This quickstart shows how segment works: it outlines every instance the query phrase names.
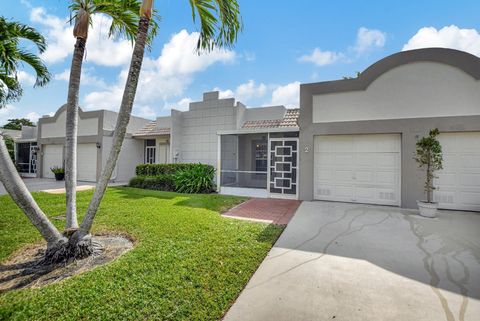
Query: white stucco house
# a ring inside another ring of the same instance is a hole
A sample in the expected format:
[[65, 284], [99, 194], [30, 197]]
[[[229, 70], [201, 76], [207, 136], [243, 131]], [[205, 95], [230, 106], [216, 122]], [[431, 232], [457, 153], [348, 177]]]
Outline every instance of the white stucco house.
[[[413, 159], [416, 141], [433, 128], [439, 128], [444, 154], [444, 169], [437, 174], [435, 197], [441, 208], [480, 211], [480, 58], [461, 51], [438, 48], [427, 48], [396, 53], [373, 64], [356, 78], [300, 85], [300, 109], [288, 109], [283, 106], [248, 108], [233, 98], [219, 99], [219, 92], [204, 93], [202, 101], [190, 103], [188, 111], [172, 110], [170, 116], [160, 117], [153, 121], [133, 116], [113, 180], [125, 181], [134, 175], [135, 166], [141, 163], [154, 163], [199, 162], [213, 165], [217, 170], [217, 183], [220, 193], [252, 196], [354, 202], [416, 208], [416, 200], [423, 198], [423, 175]], [[98, 111], [80, 112], [78, 147], [78, 175], [80, 180], [96, 181], [110, 146], [116, 112]], [[22, 138], [25, 152], [35, 164], [35, 176], [40, 177], [52, 177], [49, 167], [63, 164], [63, 145], [65, 133], [65, 110], [62, 106], [53, 117], [44, 117], [39, 120], [37, 132]]]

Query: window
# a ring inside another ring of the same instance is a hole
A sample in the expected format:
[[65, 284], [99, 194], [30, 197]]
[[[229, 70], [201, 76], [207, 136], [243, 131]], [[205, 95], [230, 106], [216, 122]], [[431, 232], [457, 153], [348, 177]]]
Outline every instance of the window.
[[263, 141], [253, 141], [254, 146], [255, 166], [255, 171], [262, 172], [266, 172], [267, 170], [267, 160], [268, 154], [267, 147], [267, 143]]
[[155, 139], [151, 139], [149, 140], [145, 140], [145, 144], [144, 163], [147, 164], [153, 164], [155, 163], [156, 147], [156, 141]]

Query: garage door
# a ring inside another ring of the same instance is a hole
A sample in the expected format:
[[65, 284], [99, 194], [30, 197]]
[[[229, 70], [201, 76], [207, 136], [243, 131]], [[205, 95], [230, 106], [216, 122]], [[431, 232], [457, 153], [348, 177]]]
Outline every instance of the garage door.
[[314, 198], [320, 200], [327, 200], [400, 206], [400, 154], [401, 142], [400, 135], [394, 134], [382, 134], [380, 135], [350, 135], [316, 136], [314, 140], [314, 181]]
[[90, 144], [78, 144], [77, 149], [77, 179], [81, 181], [96, 181], [97, 165], [97, 148], [95, 143]]
[[434, 200], [439, 202], [439, 208], [480, 211], [480, 132], [466, 132], [464, 133], [443, 133], [439, 135], [439, 140], [442, 146], [444, 160], [443, 165], [444, 169], [436, 173], [438, 177], [434, 182], [437, 189], [434, 193]]
[[48, 178], [55, 178], [54, 174], [51, 172], [50, 168], [55, 167], [53, 166], [62, 167], [63, 165], [63, 145], [43, 145], [43, 163], [42, 167], [43, 177]]

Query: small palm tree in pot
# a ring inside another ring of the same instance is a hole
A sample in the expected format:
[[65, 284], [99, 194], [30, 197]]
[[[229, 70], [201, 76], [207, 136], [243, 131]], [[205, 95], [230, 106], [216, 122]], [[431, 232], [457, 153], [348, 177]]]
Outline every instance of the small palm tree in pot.
[[53, 167], [50, 168], [50, 169], [55, 176], [55, 179], [58, 181], [64, 181], [65, 171], [63, 167], [55, 166]]
[[443, 162], [441, 143], [436, 139], [439, 134], [439, 130], [436, 128], [429, 131], [429, 135], [424, 137], [417, 141], [416, 146], [416, 154], [414, 158], [418, 164], [419, 168], [424, 169], [426, 174], [424, 188], [427, 197], [426, 201], [416, 201], [420, 211], [420, 215], [427, 217], [436, 217], [438, 203], [432, 201], [432, 195], [434, 190], [436, 189], [433, 184], [434, 177], [436, 179], [435, 171], [443, 169], [442, 161]]

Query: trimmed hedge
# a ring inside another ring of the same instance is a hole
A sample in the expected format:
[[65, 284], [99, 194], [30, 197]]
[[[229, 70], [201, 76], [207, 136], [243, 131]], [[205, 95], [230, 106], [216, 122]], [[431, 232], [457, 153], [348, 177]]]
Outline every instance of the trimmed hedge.
[[129, 185], [131, 187], [146, 189], [158, 190], [167, 191], [175, 191], [175, 185], [174, 176], [170, 174], [166, 175], [148, 176], [137, 176], [131, 179]]
[[190, 163], [181, 163], [179, 164], [143, 164], [136, 167], [136, 176], [130, 180], [129, 186], [139, 188], [157, 190], [182, 192], [185, 193], [209, 193], [215, 188], [213, 183], [215, 170], [213, 166], [199, 163], [194, 164]]
[[211, 166], [207, 165], [198, 163], [178, 163], [174, 164], [144, 164], [136, 166], [136, 176], [155, 176], [167, 174], [174, 174], [179, 171], [188, 170], [198, 166]]

